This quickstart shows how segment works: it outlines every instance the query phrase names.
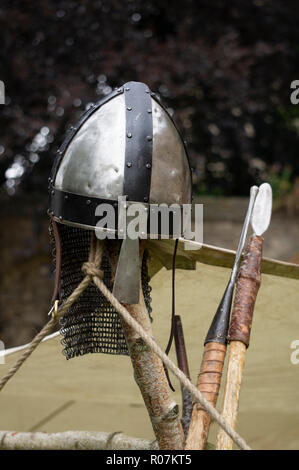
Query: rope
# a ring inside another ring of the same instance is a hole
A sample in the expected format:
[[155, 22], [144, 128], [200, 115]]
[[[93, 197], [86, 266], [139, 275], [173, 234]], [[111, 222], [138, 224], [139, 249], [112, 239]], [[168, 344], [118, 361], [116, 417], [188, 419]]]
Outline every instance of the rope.
[[97, 268], [95, 264], [91, 262], [85, 262], [82, 266], [82, 271], [88, 276], [97, 277], [101, 279], [104, 277], [103, 271]]
[[[77, 287], [66, 300], [62, 306], [58, 310], [57, 315], [52, 317], [51, 319], [34, 338], [13, 366], [9, 370], [7, 374], [3, 376], [0, 382], [0, 392], [6, 384], [15, 374], [46, 336], [51, 333], [53, 329], [61, 317], [65, 314], [71, 306], [79, 297], [88, 286], [90, 283], [94, 274], [101, 276], [101, 271], [96, 268], [100, 263], [102, 253], [102, 249], [98, 248], [96, 251], [94, 237], [92, 237], [88, 262], [85, 263], [86, 267], [89, 271]], [[94, 265], [92, 263], [94, 259]]]
[[92, 280], [103, 294], [119, 313], [123, 319], [129, 326], [135, 330], [144, 341], [151, 349], [173, 373], [181, 383], [192, 395], [195, 400], [210, 414], [212, 419], [217, 422], [220, 426], [242, 450], [252, 450], [245, 441], [208, 401], [203, 395], [191, 382], [186, 376], [172, 361], [157, 344], [146, 332], [136, 320], [132, 318], [128, 311], [114, 296], [100, 278], [104, 274], [98, 269], [102, 255], [102, 244], [98, 243], [96, 249], [94, 237], [92, 237], [89, 259], [88, 262], [83, 264], [82, 270], [86, 275], [78, 286], [59, 309], [56, 317], [51, 319], [45, 326], [36, 336], [24, 352], [0, 382], [0, 392], [10, 378], [13, 376], [42, 340], [53, 328], [61, 316], [65, 313], [87, 287]]

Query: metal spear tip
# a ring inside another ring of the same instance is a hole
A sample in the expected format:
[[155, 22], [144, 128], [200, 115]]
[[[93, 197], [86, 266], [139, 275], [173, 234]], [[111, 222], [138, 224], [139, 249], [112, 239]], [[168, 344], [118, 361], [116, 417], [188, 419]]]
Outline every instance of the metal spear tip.
[[227, 286], [221, 301], [219, 305], [205, 340], [205, 344], [209, 342], [218, 342], [226, 345], [226, 339], [229, 326], [229, 321], [235, 282], [237, 276], [239, 264], [245, 243], [255, 201], [259, 190], [258, 186], [252, 186], [250, 189], [250, 197], [247, 211], [241, 233], [237, 249], [234, 263], [230, 279]]
[[257, 193], [259, 191], [259, 187], [255, 185], [253, 185], [250, 189], [250, 197]]
[[251, 225], [255, 235], [262, 236], [264, 232], [268, 229], [270, 223], [272, 211], [272, 189], [269, 183], [263, 183], [259, 188], [257, 196], [255, 202], [252, 214], [251, 221]]
[[243, 250], [246, 240], [248, 230], [256, 197], [259, 190], [258, 186], [252, 186], [250, 189], [250, 195], [248, 207], [244, 222], [241, 233], [237, 249], [236, 254], [235, 260], [231, 276], [231, 280], [234, 282], [237, 275], [239, 263]]

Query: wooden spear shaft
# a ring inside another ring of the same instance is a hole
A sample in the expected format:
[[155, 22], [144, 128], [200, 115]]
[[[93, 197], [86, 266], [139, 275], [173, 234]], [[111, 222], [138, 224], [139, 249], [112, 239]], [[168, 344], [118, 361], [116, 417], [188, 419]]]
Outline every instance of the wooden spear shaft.
[[[228, 364], [227, 379], [225, 387], [225, 396], [222, 411], [222, 416], [226, 418], [235, 430], [237, 423], [237, 419], [241, 386], [243, 373], [245, 362], [246, 347], [242, 342], [234, 341], [230, 344], [229, 351]], [[232, 450], [233, 443], [228, 435], [220, 430], [217, 437], [217, 443], [216, 450]]]
[[[227, 335], [229, 326], [229, 320], [233, 293], [234, 285], [234, 278], [231, 277], [212, 322], [205, 340], [204, 351], [200, 371], [197, 382], [197, 387], [209, 402], [212, 406], [216, 407], [220, 387], [223, 368], [226, 352]], [[196, 402], [193, 407], [192, 415], [188, 434], [186, 442], [186, 450], [205, 450], [211, 421], [211, 415]]]
[[[245, 361], [246, 350], [249, 345], [254, 307], [261, 280], [261, 271], [262, 249], [263, 237], [254, 235], [249, 242], [244, 255], [244, 260], [241, 266], [236, 287], [236, 292], [228, 337], [230, 343], [227, 375], [224, 396], [222, 411], [222, 416], [230, 423], [233, 428], [236, 428], [240, 392]], [[217, 437], [217, 450], [231, 450], [233, 446], [233, 441], [221, 428]]]
[[[205, 345], [201, 367], [197, 382], [197, 387], [205, 397], [214, 407], [216, 406], [221, 380], [226, 351], [226, 345], [216, 342], [210, 342]], [[205, 450], [211, 421], [211, 416], [199, 403], [195, 403], [193, 409], [185, 450]]]
[[[134, 371], [134, 376], [143, 397], [158, 443], [160, 450], [180, 450], [184, 449], [184, 435], [179, 416], [179, 410], [178, 406], [172, 398], [162, 362], [158, 357], [144, 342], [135, 330], [130, 327], [122, 319], [122, 325]], [[135, 305], [123, 304], [132, 316], [152, 338], [153, 336], [151, 323], [147, 309], [145, 305], [141, 284], [141, 270], [140, 273], [140, 292], [139, 303]], [[142, 265], [142, 261], [144, 250], [144, 243], [140, 242], [140, 266]], [[112, 261], [114, 271], [116, 268], [117, 260]]]

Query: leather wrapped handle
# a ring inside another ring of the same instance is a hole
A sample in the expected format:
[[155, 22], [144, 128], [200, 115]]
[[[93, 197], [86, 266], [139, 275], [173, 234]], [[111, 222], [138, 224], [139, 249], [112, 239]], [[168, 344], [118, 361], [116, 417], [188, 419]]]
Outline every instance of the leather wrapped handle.
[[[226, 351], [226, 345], [218, 342], [208, 342], [205, 346], [201, 367], [197, 382], [197, 387], [203, 394], [208, 401], [215, 407], [217, 401]], [[193, 409], [185, 450], [201, 450], [205, 449], [209, 431], [211, 420], [209, 413], [198, 403], [195, 403]]]
[[[216, 342], [210, 342], [205, 345], [203, 357], [200, 372], [198, 376], [197, 387], [203, 394], [208, 401], [214, 406], [216, 405], [221, 381], [222, 374], [226, 351], [226, 345]], [[196, 404], [197, 410], [203, 409], [200, 404]]]
[[243, 261], [241, 265], [236, 287], [236, 291], [228, 337], [228, 341], [242, 341], [248, 348], [250, 340], [250, 335], [254, 308], [257, 295], [261, 281], [261, 271], [262, 251], [263, 237], [254, 235], [251, 238], [246, 248]]

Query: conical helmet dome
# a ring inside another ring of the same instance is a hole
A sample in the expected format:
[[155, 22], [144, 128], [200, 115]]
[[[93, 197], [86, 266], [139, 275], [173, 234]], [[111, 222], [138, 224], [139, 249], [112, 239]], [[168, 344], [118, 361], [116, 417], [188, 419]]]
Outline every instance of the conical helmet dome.
[[129, 82], [106, 97], [87, 111], [77, 125], [73, 127], [60, 149], [54, 165], [51, 180], [51, 213], [56, 220], [67, 224], [90, 227], [95, 226], [95, 209], [100, 202], [117, 203], [119, 196], [126, 196], [127, 201], [148, 204], [186, 204], [191, 202], [191, 175], [189, 163], [184, 143], [173, 121], [166, 110], [145, 84], [137, 82]]

